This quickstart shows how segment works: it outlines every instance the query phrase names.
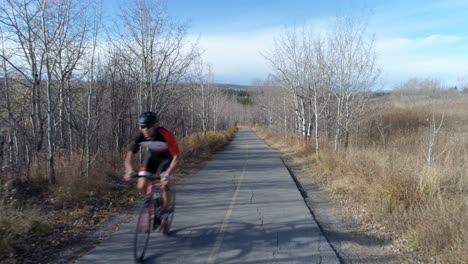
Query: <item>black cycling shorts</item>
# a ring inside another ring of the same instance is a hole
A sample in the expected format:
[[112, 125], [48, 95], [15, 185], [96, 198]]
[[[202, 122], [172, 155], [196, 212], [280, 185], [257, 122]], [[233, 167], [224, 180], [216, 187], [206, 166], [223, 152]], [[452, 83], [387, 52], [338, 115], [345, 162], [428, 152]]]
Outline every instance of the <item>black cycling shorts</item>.
[[144, 163], [143, 163], [145, 170], [152, 173], [156, 173], [160, 165], [161, 167], [162, 165], [160, 173], [161, 172], [163, 172], [167, 170], [172, 161], [173, 157], [172, 156], [164, 157], [159, 156], [161, 155], [150, 154], [146, 159]]

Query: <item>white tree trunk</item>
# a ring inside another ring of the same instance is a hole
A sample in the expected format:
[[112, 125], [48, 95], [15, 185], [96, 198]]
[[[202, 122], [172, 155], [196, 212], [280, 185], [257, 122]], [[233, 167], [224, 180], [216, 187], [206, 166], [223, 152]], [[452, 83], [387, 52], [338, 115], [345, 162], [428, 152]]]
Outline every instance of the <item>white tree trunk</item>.
[[315, 89], [314, 100], [314, 105], [315, 123], [315, 150], [317, 157], [319, 154], [320, 147], [319, 144], [319, 116], [318, 107], [317, 96], [317, 92]]
[[337, 104], [336, 125], [335, 131], [334, 150], [336, 152], [338, 151], [339, 147], [339, 141], [341, 133], [342, 122], [341, 113], [342, 103], [342, 99], [338, 97]]

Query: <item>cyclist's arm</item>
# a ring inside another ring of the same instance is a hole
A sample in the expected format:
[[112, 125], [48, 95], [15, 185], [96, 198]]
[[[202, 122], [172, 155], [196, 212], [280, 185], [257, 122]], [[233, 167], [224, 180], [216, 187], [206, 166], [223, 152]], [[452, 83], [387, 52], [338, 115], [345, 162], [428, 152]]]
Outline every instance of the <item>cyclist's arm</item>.
[[173, 173], [177, 167], [179, 159], [179, 155], [177, 154], [178, 155], [174, 155], [171, 163], [169, 167], [166, 171], [166, 174], [169, 175], [173, 174]]
[[124, 161], [125, 172], [124, 179], [128, 181], [129, 180], [131, 175], [134, 171], [133, 165], [132, 165], [135, 154], [139, 151], [140, 148], [139, 143], [144, 139], [143, 135], [140, 131], [130, 146], [129, 150]]
[[132, 151], [128, 151], [126, 156], [125, 161], [124, 163], [126, 172], [132, 172], [134, 171], [132, 163], [133, 162], [133, 158], [135, 155]]
[[135, 155], [132, 151], [128, 151], [124, 163], [125, 168], [125, 172], [124, 179], [128, 181], [129, 179], [130, 181], [130, 176], [134, 171], [132, 163], [133, 162], [133, 158]]
[[179, 160], [179, 149], [176, 138], [175, 137], [171, 132], [164, 128], [159, 131], [161, 134], [165, 139], [168, 145], [168, 151], [171, 155], [173, 158], [171, 163], [169, 167], [166, 171], [166, 175], [170, 175], [174, 172], [177, 167]]

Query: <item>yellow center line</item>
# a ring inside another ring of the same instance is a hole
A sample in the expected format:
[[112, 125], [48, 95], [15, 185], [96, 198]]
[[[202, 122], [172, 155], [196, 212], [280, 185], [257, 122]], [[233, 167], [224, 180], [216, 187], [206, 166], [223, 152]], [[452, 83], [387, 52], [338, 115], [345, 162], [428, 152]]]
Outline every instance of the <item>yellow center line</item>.
[[245, 175], [246, 167], [248, 159], [249, 150], [249, 146], [247, 141], [247, 149], [246, 158], [243, 169], [242, 174], [238, 183], [235, 191], [230, 203], [230, 205], [227, 212], [224, 218], [222, 225], [215, 242], [214, 246], [208, 259], [207, 263], [211, 264], [215, 263], [220, 248], [222, 244], [224, 238], [225, 230], [229, 222], [230, 217], [232, 213], [239, 191]]

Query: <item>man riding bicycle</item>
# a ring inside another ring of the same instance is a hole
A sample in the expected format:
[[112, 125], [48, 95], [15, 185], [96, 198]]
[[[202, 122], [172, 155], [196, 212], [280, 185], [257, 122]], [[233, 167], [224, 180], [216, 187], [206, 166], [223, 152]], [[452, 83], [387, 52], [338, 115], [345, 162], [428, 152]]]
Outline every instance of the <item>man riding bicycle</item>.
[[[139, 132], [132, 143], [128, 152], [124, 163], [125, 167], [125, 171], [124, 180], [129, 181], [135, 172], [132, 163], [136, 153], [138, 152], [141, 146], [148, 148], [150, 152], [144, 163], [144, 165], [141, 171], [147, 171], [153, 173], [155, 173], [161, 164], [165, 164], [161, 170], [161, 186], [163, 202], [163, 210], [167, 210], [172, 198], [170, 190], [173, 173], [178, 164], [178, 160], [179, 148], [175, 137], [172, 132], [163, 127], [159, 126], [159, 119], [156, 113], [152, 112], [143, 112], [139, 118], [139, 123], [141, 131]], [[144, 194], [146, 190], [147, 178], [139, 177], [137, 185], [138, 189]]]

